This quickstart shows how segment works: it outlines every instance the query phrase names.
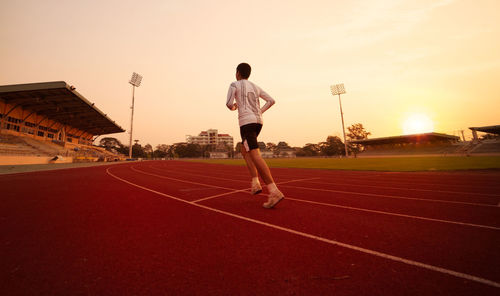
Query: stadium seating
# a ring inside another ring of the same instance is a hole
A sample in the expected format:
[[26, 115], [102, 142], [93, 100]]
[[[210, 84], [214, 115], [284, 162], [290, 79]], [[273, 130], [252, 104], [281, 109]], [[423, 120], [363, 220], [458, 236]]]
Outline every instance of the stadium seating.
[[72, 157], [75, 162], [104, 161], [115, 161], [125, 158], [123, 157], [99, 147], [70, 143], [68, 142], [59, 144], [48, 141], [42, 141], [29, 137], [10, 135], [12, 134], [0, 134], [0, 155], [9, 156], [54, 156], [58, 155], [66, 157]]
[[21, 138], [26, 144], [27, 145], [32, 147], [41, 153], [48, 155], [60, 155], [65, 154], [65, 152], [64, 147], [62, 147], [56, 144], [54, 144], [50, 142], [37, 140], [29, 137], [23, 137]]
[[471, 150], [471, 153], [476, 154], [496, 154], [500, 153], [500, 140], [484, 140], [478, 144], [475, 148]]
[[0, 134], [0, 155], [20, 155], [43, 156], [47, 156], [54, 155], [45, 150], [38, 149], [35, 145], [31, 145], [27, 143], [23, 137], [19, 137], [7, 134]]
[[358, 155], [361, 157], [373, 157], [396, 156], [434, 155], [438, 155], [442, 156], [451, 155], [460, 155], [483, 154], [500, 154], [500, 140], [496, 139], [491, 140], [483, 140], [480, 142], [459, 142], [450, 144], [440, 145], [418, 146], [410, 145], [410, 146], [373, 149], [368, 149]]
[[5, 155], [33, 155], [40, 154], [35, 150], [28, 146], [24, 146], [23, 144], [12, 144], [0, 143], [0, 154]]

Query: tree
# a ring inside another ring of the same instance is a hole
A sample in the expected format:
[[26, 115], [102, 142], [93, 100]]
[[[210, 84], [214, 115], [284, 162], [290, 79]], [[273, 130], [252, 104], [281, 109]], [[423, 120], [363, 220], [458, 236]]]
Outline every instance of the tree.
[[276, 149], [279, 150], [284, 150], [291, 149], [291, 148], [286, 142], [280, 141], [277, 145]]
[[175, 147], [174, 145], [170, 145], [167, 151], [167, 155], [166, 156], [170, 159], [174, 159], [175, 155]]
[[146, 154], [143, 147], [136, 141], [136, 142], [132, 147], [132, 157], [135, 158], [142, 158], [146, 157]]
[[146, 144], [144, 147], [144, 151], [146, 155], [148, 158], [152, 157], [153, 151], [153, 149], [151, 145], [150, 144]]
[[307, 157], [318, 156], [320, 153], [321, 152], [320, 145], [318, 144], [307, 143], [304, 147], [298, 149], [298, 150], [296, 154], [298, 156], [303, 156]]
[[129, 146], [121, 146], [121, 147], [116, 149], [117, 151], [118, 152], [124, 155], [127, 155], [128, 157], [129, 151]]
[[230, 158], [234, 158], [234, 148], [231, 144], [230, 146], [227, 142], [224, 142], [224, 152], [225, 150], [228, 154], [229, 159]]
[[277, 145], [271, 142], [267, 142], [269, 143], [266, 143], [266, 149], [273, 152], [276, 150], [277, 146]]
[[153, 152], [153, 156], [156, 158], [162, 158], [166, 157], [170, 148], [170, 145], [162, 144], [160, 144], [156, 146], [154, 151]]
[[242, 143], [240, 142], [239, 141], [236, 145], [235, 150], [236, 155], [237, 153], [241, 153], [241, 151]]
[[280, 152], [292, 149], [288, 144], [289, 143], [283, 142], [285, 141], [280, 141], [276, 146], [275, 150], [273, 152], [274, 155], [279, 157], [279, 156], [283, 154]]
[[214, 151], [218, 148], [213, 144], [209, 144], [207, 145], [200, 145], [201, 153], [202, 157], [204, 158], [208, 158], [210, 154], [210, 152]]
[[[362, 124], [360, 123], [356, 123], [347, 128], [348, 130], [347, 137], [349, 142], [350, 142], [354, 140], [363, 140], [368, 138], [368, 135], [371, 135], [371, 133], [366, 131]], [[362, 152], [364, 150], [364, 146], [360, 144], [349, 143], [349, 149], [354, 155], [356, 157], [358, 153]]]
[[202, 148], [199, 144], [191, 144], [181, 143], [183, 144], [178, 144], [175, 149], [175, 154], [182, 158], [191, 157], [193, 158], [197, 157], [201, 157], [203, 153]]
[[156, 158], [163, 158], [167, 157], [167, 156], [170, 146], [165, 144], [160, 144], [156, 146], [154, 151], [153, 152], [153, 157]]
[[337, 155], [345, 155], [345, 148], [344, 144], [339, 137], [335, 136], [328, 136], [325, 142], [323, 142], [319, 143], [319, 147], [322, 155], [330, 156]]
[[104, 137], [106, 138], [102, 138], [99, 143], [99, 146], [103, 147], [108, 151], [112, 151], [112, 149], [118, 150], [119, 148], [123, 147], [122, 143], [117, 139], [112, 137]]

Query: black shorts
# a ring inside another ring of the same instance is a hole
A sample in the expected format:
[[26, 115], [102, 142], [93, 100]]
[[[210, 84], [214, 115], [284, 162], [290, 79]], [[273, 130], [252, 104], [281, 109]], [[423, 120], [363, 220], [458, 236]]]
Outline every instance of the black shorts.
[[257, 136], [258, 136], [262, 128], [262, 124], [256, 123], [252, 123], [250, 124], [244, 125], [240, 127], [240, 132], [242, 140], [242, 143], [245, 148], [247, 152], [251, 150], [259, 148], [257, 140]]

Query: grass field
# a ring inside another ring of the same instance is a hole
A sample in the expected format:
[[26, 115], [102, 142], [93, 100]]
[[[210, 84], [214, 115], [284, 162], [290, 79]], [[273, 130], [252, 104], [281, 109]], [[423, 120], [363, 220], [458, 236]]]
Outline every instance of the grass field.
[[[500, 169], [500, 156], [474, 156], [472, 157], [412, 157], [378, 158], [352, 158], [348, 159], [330, 158], [303, 158], [281, 159], [265, 159], [270, 167], [301, 168], [344, 170], [364, 170], [387, 171], [432, 171], [455, 170]], [[221, 164], [236, 165], [245, 165], [243, 159], [198, 159], [189, 161]]]

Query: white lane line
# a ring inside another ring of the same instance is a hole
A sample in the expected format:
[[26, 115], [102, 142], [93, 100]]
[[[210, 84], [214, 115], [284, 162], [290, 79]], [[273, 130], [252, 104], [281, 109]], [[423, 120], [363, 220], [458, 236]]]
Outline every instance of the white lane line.
[[[388, 212], [354, 207], [340, 205], [336, 204], [319, 202], [307, 200], [300, 199], [287, 196], [286, 195], [286, 199], [295, 201], [300, 202], [312, 204], [332, 207], [345, 209], [366, 212], [379, 214], [400, 217], [420, 220], [436, 222], [465, 226], [496, 230], [500, 230], [500, 227], [496, 227], [492, 226], [477, 224], [447, 220], [431, 218], [402, 214]], [[243, 190], [237, 190], [220, 194], [215, 195], [204, 198], [197, 200], [191, 202], [196, 203], [206, 200], [223, 196], [230, 195], [235, 193], [249, 191], [249, 189], [245, 189]]]
[[[340, 205], [336, 204], [319, 202], [301, 199], [293, 198], [286, 195], [286, 199], [287, 199], [313, 204], [334, 207], [373, 213], [406, 218], [416, 219], [420, 220], [437, 222], [457, 225], [474, 227], [497, 230], [500, 230], [498, 227], [478, 224], [447, 220], [417, 216], [402, 214], [367, 209], [347, 206]], [[237, 190], [226, 188], [231, 192], [227, 192], [210, 196], [196, 200], [192, 201], [192, 202], [196, 203], [207, 200], [224, 196], [229, 195], [240, 192], [248, 192], [250, 188], [241, 189]], [[278, 185], [295, 182], [307, 180], [308, 179], [299, 179], [297, 180], [293, 180], [277, 183]], [[216, 185], [203, 184], [205, 186], [210, 187]], [[134, 169], [134, 171], [141, 172], [141, 171]], [[221, 187], [216, 186], [217, 189]], [[224, 180], [230, 180], [229, 178]], [[287, 187], [293, 187], [292, 185]], [[152, 175], [161, 176], [154, 174]], [[186, 181], [190, 183], [192, 182]], [[196, 183], [199, 184], [203, 183]]]
[[[227, 190], [237, 192], [249, 190], [250, 188], [237, 189], [228, 187], [224, 187], [210, 184], [196, 182], [175, 178], [165, 176], [151, 173], [136, 169], [134, 166], [130, 166], [132, 170], [142, 174], [153, 176], [165, 179], [168, 179], [176, 181], [181, 182], [209, 187]], [[318, 179], [316, 178], [308, 178], [306, 179], [302, 179], [285, 181], [277, 184], [282, 184], [301, 181], [314, 179]], [[207, 177], [208, 176], [200, 175], [201, 176]], [[228, 180], [232, 180], [230, 179], [225, 179]]]
[[[498, 205], [487, 204], [481, 203], [474, 203], [468, 202], [454, 201], [435, 199], [416, 198], [400, 196], [379, 194], [371, 193], [366, 193], [350, 191], [346, 191], [329, 189], [322, 189], [307, 187], [288, 185], [284, 185], [284, 187], [288, 187], [308, 190], [328, 192], [349, 194], [356, 195], [370, 196], [377, 197], [398, 199], [411, 200], [430, 202], [446, 203], [453, 204], [457, 204], [473, 206], [490, 207], [498, 207]], [[217, 179], [226, 180], [232, 180], [232, 179], [217, 177], [212, 177]], [[188, 175], [194, 175], [203, 176], [205, 175], [190, 173], [184, 173]], [[157, 169], [155, 170], [161, 170], [162, 172], [166, 172], [165, 170]]]
[[[383, 174], [378, 174], [379, 178], [365, 177], [355, 177], [349, 176], [349, 180], [358, 180], [357, 184], [348, 184], [353, 185], [359, 184], [359, 182], [371, 182], [376, 183], [381, 181], [380, 178], [387, 177]], [[401, 182], [401, 180], [389, 180], [385, 183], [394, 184], [402, 184], [415, 185], [420, 186], [418, 185], [433, 186], [443, 186], [439, 183], [413, 183], [406, 181]], [[476, 185], [454, 184], [447, 184], [448, 186], [459, 187], [467, 187], [471, 188], [472, 187], [476, 188], [479, 187], [483, 187], [480, 185]], [[493, 194], [483, 193], [480, 195], [493, 196], [500, 196], [497, 194]], [[338, 175], [345, 176], [342, 174], [330, 176], [333, 179], [338, 178]], [[181, 171], [188, 172], [192, 172], [182, 167]], [[465, 192], [461, 191], [456, 193], [460, 193], [462, 192], [464, 193], [477, 194], [472, 192]], [[403, 173], [410, 173], [408, 172], [390, 172], [399, 174]], [[407, 188], [395, 187], [393, 188], [400, 189], [405, 189]], [[422, 189], [412, 188], [412, 190], [424, 190]], [[426, 189], [430, 191], [436, 191], [431, 189]], [[238, 174], [240, 177], [244, 175]], [[375, 185], [371, 185], [371, 186], [379, 187]], [[449, 191], [451, 193], [455, 191]], [[447, 191], [442, 191], [445, 192]]]
[[221, 189], [234, 191], [235, 190], [247, 190], [247, 188], [243, 189], [238, 189], [226, 187], [222, 187], [220, 186], [202, 183], [184, 180], [165, 176], [156, 174], [150, 173], [136, 169], [134, 166], [131, 166], [131, 169], [142, 174], [158, 177], [160, 178], [172, 180], [185, 183], [198, 185], [208, 187], [216, 188]]
[[[216, 179], [224, 180], [228, 180], [240, 182], [248, 182], [248, 174], [234, 174], [229, 172], [227, 173], [217, 173], [220, 175], [226, 176], [231, 173], [231, 177], [239, 177], [246, 178], [247, 180], [230, 179], [226, 177], [214, 177], [212, 172], [211, 175], [212, 176], [208, 176], [201, 174], [196, 173], [190, 170], [183, 169], [179, 169], [177, 168], [173, 169], [170, 167], [165, 166], [159, 167], [151, 165], [149, 167], [155, 170], [167, 173], [169, 172], [173, 172], [180, 173], [186, 175], [197, 176], [201, 176]], [[321, 179], [323, 177], [308, 177], [306, 178], [298, 180], [300, 181], [304, 181]], [[291, 178], [291, 176], [280, 176], [283, 178]], [[296, 180], [292, 180], [292, 182], [297, 182]], [[283, 182], [287, 182], [289, 181], [285, 181]]]
[[383, 186], [373, 185], [346, 183], [341, 183], [321, 182], [308, 182], [314, 184], [322, 184], [338, 186], [348, 186], [363, 187], [374, 188], [389, 189], [409, 191], [435, 192], [444, 193], [458, 194], [465, 195], [481, 196], [494, 197], [500, 197], [500, 194], [484, 193], [480, 193], [460, 191], [437, 190], [427, 189], [405, 188], [399, 187]]
[[464, 226], [468, 226], [482, 228], [496, 230], [500, 230], [500, 227], [496, 227], [492, 226], [477, 224], [461, 222], [446, 220], [416, 216], [381, 211], [345, 206], [335, 204], [319, 202], [300, 199], [290, 197], [286, 195], [286, 199], [300, 202], [313, 204], [333, 207], [346, 209], [367, 212], [386, 215], [395, 216], [414, 219], [451, 224], [459, 225]]
[[[206, 178], [216, 179], [221, 180], [235, 182], [243, 182], [247, 184], [249, 183], [249, 179], [248, 174], [246, 180], [233, 179], [233, 178], [230, 179], [226, 177], [225, 178], [221, 177], [208, 176], [206, 175], [189, 172], [185, 171], [183, 174], [181, 171], [181, 174], [193, 176], [198, 176]], [[310, 177], [308, 178], [298, 179], [280, 182], [276, 183], [277, 185], [303, 181], [308, 181], [320, 179], [320, 177]], [[178, 172], [180, 170], [166, 170], [162, 169], [152, 166], [148, 166], [148, 167], [158, 171], [160, 171], [164, 173], [174, 172]]]
[[[235, 193], [248, 191], [252, 189], [251, 188], [247, 188], [245, 189], [240, 190], [236, 190], [229, 192], [223, 193], [210, 196], [196, 200], [192, 201], [193, 202], [195, 203], [211, 199], [223, 196], [230, 195]], [[318, 179], [316, 178], [309, 178], [307, 179], [302, 179], [292, 180], [276, 183], [276, 185], [279, 185], [289, 183], [302, 181], [312, 179]]]
[[181, 202], [238, 219], [250, 222], [304, 237], [349, 249], [401, 263], [422, 268], [436, 272], [476, 282], [495, 287], [500, 288], [500, 283], [476, 276], [424, 263], [368, 249], [318, 236], [295, 230], [243, 216], [199, 204], [184, 200], [180, 198], [150, 189], [121, 178], [111, 173], [110, 168], [106, 168], [106, 172], [113, 177], [123, 182], [141, 189]]
[[[226, 195], [250, 190], [251, 188], [236, 189], [234, 188], [224, 187], [215, 185], [196, 182], [189, 181], [165, 176], [146, 172], [141, 170], [136, 169], [134, 166], [130, 166], [132, 170], [142, 174], [153, 176], [165, 179], [168, 179], [181, 182], [209, 187], [227, 190], [230, 190], [230, 192], [210, 196], [193, 201], [194, 202], [198, 202]], [[277, 185], [290, 183], [292, 182], [296, 182], [310, 180], [319, 179], [317, 178], [308, 178], [304, 179], [291, 180], [277, 183]], [[224, 180], [230, 180], [229, 178]], [[203, 176], [206, 177], [208, 176]]]
[[298, 186], [289, 185], [285, 185], [285, 187], [300, 189], [308, 190], [325, 192], [342, 193], [347, 194], [379, 197], [396, 199], [413, 200], [431, 202], [445, 203], [454, 204], [459, 204], [472, 206], [489, 207], [498, 207], [495, 205], [480, 203], [475, 203], [455, 201], [444, 200], [434, 199], [430, 199], [416, 198], [400, 196], [369, 193], [354, 192], [350, 191], [336, 190], [328, 189], [314, 188]]
[[[197, 203], [203, 201], [220, 197], [233, 194], [235, 193], [248, 191], [252, 188], [245, 188], [247, 189], [237, 190], [236, 190], [220, 194], [210, 196], [196, 200], [192, 201], [193, 203]], [[250, 193], [249, 191], [248, 193]]]
[[[392, 184], [399, 184], [403, 185], [404, 184], [416, 186], [438, 186], [442, 187], [443, 185], [442, 183], [419, 183], [419, 180], [414, 180], [414, 182], [406, 180], [401, 180], [387, 179], [388, 176], [380, 175], [375, 178], [366, 176], [362, 177], [354, 176], [349, 177], [354, 181], [365, 182], [379, 182], [383, 179], [385, 183]], [[497, 189], [498, 186], [487, 184], [488, 185], [474, 184], [476, 185], [470, 184], [464, 184], [460, 183], [458, 184], [454, 184], [446, 183], [444, 185], [453, 187], [472, 188], [476, 188], [478, 187], [482, 188], [486, 187], [492, 189]], [[398, 173], [411, 173], [409, 172], [395, 172]], [[449, 179], [444, 181], [451, 181]]]
[[[203, 175], [188, 170], [182, 169], [177, 169], [173, 170], [169, 168], [165, 169], [161, 168], [151, 165], [149, 167], [155, 170], [160, 171], [166, 173], [170, 172], [174, 172], [183, 174], [187, 175], [200, 176], [208, 177], [214, 179], [228, 180], [228, 178], [219, 177], [215, 177], [212, 172], [210, 176]], [[246, 181], [236, 179], [235, 181], [248, 183], [248, 177], [250, 175], [235, 174], [231, 174], [232, 177], [246, 177], [247, 179]], [[227, 175], [228, 174], [224, 175], [227, 176]], [[319, 178], [320, 177], [316, 178], [319, 179]]]

